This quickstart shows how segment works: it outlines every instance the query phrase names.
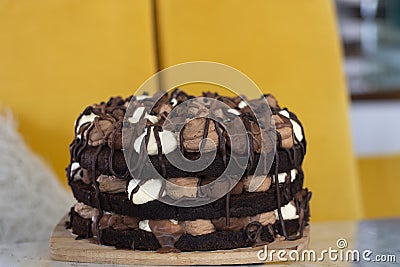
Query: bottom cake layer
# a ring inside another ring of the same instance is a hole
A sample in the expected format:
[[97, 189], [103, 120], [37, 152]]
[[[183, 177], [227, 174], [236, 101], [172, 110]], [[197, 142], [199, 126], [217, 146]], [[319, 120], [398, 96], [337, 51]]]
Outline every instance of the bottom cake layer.
[[[271, 243], [277, 238], [284, 235], [280, 220], [275, 222], [276, 223], [265, 226], [256, 223], [248, 226], [252, 226], [239, 231], [220, 230], [210, 233], [201, 235], [181, 234], [174, 242], [174, 246], [168, 248], [168, 246], [161, 246], [158, 238], [151, 232], [140, 229], [127, 229], [119, 230], [111, 228], [100, 229], [101, 242], [105, 245], [114, 246], [117, 248], [123, 248], [139, 250], [152, 250], [161, 252], [182, 251], [198, 251], [225, 250]], [[70, 214], [70, 220], [67, 227], [72, 229], [72, 232], [79, 236], [76, 238], [92, 238], [93, 234], [92, 225], [92, 220], [83, 218], [72, 208]], [[286, 235], [290, 236], [299, 235], [302, 231], [299, 219], [285, 220]], [[309, 214], [308, 213], [303, 217], [304, 224], [308, 223]], [[166, 242], [171, 244], [172, 240], [166, 240]], [[174, 238], [170, 236], [164, 237], [168, 239]]]

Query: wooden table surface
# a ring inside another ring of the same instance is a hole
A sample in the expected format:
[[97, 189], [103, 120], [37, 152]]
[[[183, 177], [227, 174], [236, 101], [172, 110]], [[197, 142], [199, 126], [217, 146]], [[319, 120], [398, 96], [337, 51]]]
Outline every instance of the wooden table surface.
[[[400, 262], [400, 218], [393, 218], [391, 219], [368, 220], [360, 221], [327, 222], [311, 223], [311, 241], [309, 246], [309, 250], [314, 250], [318, 258], [322, 251], [331, 249], [340, 251], [337, 246], [338, 239], [344, 239], [347, 243], [347, 247], [343, 249], [344, 255], [350, 250], [359, 250], [361, 257], [364, 251], [368, 250], [372, 252], [365, 255], [372, 260], [377, 256], [383, 255], [387, 257], [395, 257], [396, 262], [376, 263], [378, 262], [367, 262], [361, 258], [359, 262], [336, 261], [330, 260], [326, 253], [324, 261], [306, 261], [290, 262], [275, 264], [270, 264], [276, 266], [370, 266], [398, 266]], [[49, 255], [49, 246], [47, 240], [42, 242], [13, 244], [0, 244], [0, 266], [98, 266], [94, 264], [59, 262], [50, 260]]]

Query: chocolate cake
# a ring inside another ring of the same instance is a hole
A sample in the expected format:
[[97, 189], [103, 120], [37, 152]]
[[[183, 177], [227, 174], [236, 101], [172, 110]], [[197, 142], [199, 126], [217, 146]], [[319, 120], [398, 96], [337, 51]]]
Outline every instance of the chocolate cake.
[[[70, 161], [67, 171], [68, 182], [77, 201], [70, 211], [67, 226], [78, 239], [92, 239], [100, 244], [130, 249], [170, 252], [223, 250], [267, 244], [277, 239], [295, 240], [301, 238], [310, 216], [309, 203], [312, 194], [303, 186], [304, 174], [301, 166], [306, 152], [306, 142], [303, 127], [297, 116], [286, 108], [281, 108], [275, 98], [267, 93], [258, 99], [248, 100], [244, 97], [228, 97], [208, 92], [199, 97], [192, 96], [176, 88], [171, 92], [158, 92], [152, 96], [146, 95], [110, 98], [108, 102], [88, 106], [75, 121], [75, 137], [70, 146]], [[204, 167], [197, 170], [181, 168], [170, 159], [179, 159], [179, 154], [194, 165], [202, 159], [209, 159]], [[228, 134], [238, 128], [229, 126], [232, 121], [240, 121], [243, 133]], [[223, 104], [217, 107], [212, 105], [215, 101]], [[150, 165], [152, 171], [145, 171]], [[226, 171], [232, 167], [236, 171]]]

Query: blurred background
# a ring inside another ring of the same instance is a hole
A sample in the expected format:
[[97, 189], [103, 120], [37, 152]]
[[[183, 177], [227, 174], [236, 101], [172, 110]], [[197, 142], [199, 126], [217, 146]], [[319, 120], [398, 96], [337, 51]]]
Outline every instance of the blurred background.
[[[0, 111], [10, 110], [18, 124], [18, 129], [31, 149], [48, 163], [63, 186], [67, 187], [65, 172], [69, 159], [68, 147], [73, 138], [74, 120], [87, 105], [118, 95], [129, 96], [151, 75], [162, 68], [188, 61], [203, 60], [220, 62], [234, 67], [248, 75], [265, 92], [274, 93], [280, 104], [295, 112], [303, 122], [308, 142], [308, 150], [304, 165], [306, 184], [313, 192], [312, 207], [312, 221], [319, 221], [400, 216], [400, 208], [397, 202], [397, 190], [400, 186], [400, 173], [396, 167], [400, 165], [400, 0], [281, 0], [277, 1], [211, 0], [140, 0], [136, 1], [74, 0], [1, 0], [0, 5]], [[196, 92], [203, 88], [186, 86]]]
[[390, 203], [395, 203], [395, 191], [399, 183], [400, 174], [396, 174], [394, 170], [400, 162], [400, 27], [400, 1], [396, 0], [336, 0], [338, 21], [339, 28], [344, 50], [344, 67], [347, 78], [348, 91], [351, 99], [350, 112], [353, 145], [357, 160], [363, 199], [364, 213], [365, 217], [379, 217], [399, 215], [400, 211], [398, 207], [392, 207]]

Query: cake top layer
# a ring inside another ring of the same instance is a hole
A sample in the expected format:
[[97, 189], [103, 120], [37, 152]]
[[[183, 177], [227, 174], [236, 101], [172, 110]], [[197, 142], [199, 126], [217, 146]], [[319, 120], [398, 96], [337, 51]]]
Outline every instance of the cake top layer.
[[[101, 146], [110, 148], [110, 158], [117, 151], [122, 151], [124, 140], [126, 149], [128, 145], [137, 160], [141, 159], [137, 156], [144, 149], [146, 156], [159, 158], [159, 171], [163, 176], [168, 176], [163, 157], [176, 154], [178, 150], [187, 158], [193, 161], [201, 156], [200, 150], [206, 154], [213, 152], [221, 156], [224, 165], [227, 165], [232, 154], [242, 155], [246, 154], [250, 156], [248, 170], [253, 168], [258, 155], [270, 155], [265, 157], [271, 159], [276, 149], [292, 149], [296, 146], [302, 146], [305, 150], [305, 140], [302, 125], [295, 115], [286, 108], [282, 109], [275, 98], [269, 94], [264, 95], [257, 99], [248, 100], [244, 97], [233, 97], [221, 96], [216, 93], [206, 92], [199, 99], [182, 91], [177, 88], [170, 93], [158, 92], [152, 96], [147, 95], [133, 96], [127, 98], [117, 97], [112, 98], [108, 101], [88, 106], [75, 122], [75, 139], [71, 146], [71, 162], [79, 162], [83, 153], [88, 150]], [[230, 135], [225, 123], [234, 120], [240, 120], [240, 124], [244, 125], [244, 131]], [[121, 172], [114, 170], [110, 164], [110, 174], [121, 176]], [[124, 175], [129, 175], [126, 169]], [[272, 164], [265, 164], [265, 168]], [[135, 168], [128, 165], [129, 169]]]
[[[295, 115], [286, 109], [281, 109], [273, 95], [267, 94], [258, 99], [248, 100], [244, 97], [232, 97], [220, 96], [216, 93], [206, 92], [203, 97], [217, 100], [223, 103], [227, 109], [213, 110], [212, 104], [207, 104], [206, 100], [193, 102], [187, 106], [188, 110], [186, 116], [186, 125], [182, 132], [184, 141], [184, 149], [189, 152], [199, 152], [198, 141], [205, 124], [205, 116], [210, 115], [212, 110], [218, 120], [228, 120], [237, 116], [248, 122], [248, 130], [254, 135], [253, 146], [256, 153], [260, 153], [259, 123], [269, 123], [268, 119], [271, 112], [275, 127], [281, 135], [283, 141], [280, 145], [284, 148], [290, 148], [297, 142], [301, 142], [303, 138], [303, 130], [300, 123]], [[88, 138], [89, 145], [94, 146], [106, 143], [111, 148], [122, 149], [121, 129], [115, 133], [115, 138], [112, 134], [116, 127], [117, 122], [122, 122], [126, 116], [131, 124], [136, 124], [143, 118], [147, 120], [146, 125], [153, 128], [162, 127], [171, 112], [180, 104], [195, 97], [187, 94], [176, 88], [172, 93], [158, 92], [152, 96], [147, 95], [133, 96], [127, 98], [117, 97], [112, 98], [108, 101], [88, 106], [75, 122], [75, 133], [78, 138]], [[215, 138], [220, 127], [215, 127], [214, 123], [210, 123], [208, 131], [208, 135]], [[173, 124], [179, 123], [180, 115], [175, 113], [174, 117], [169, 122]], [[157, 154], [153, 149], [149, 149], [149, 154]], [[190, 120], [190, 117], [196, 118], [203, 117], [203, 118]], [[125, 116], [127, 109], [131, 114]], [[204, 149], [208, 150], [208, 143]], [[166, 148], [167, 152], [173, 148]], [[261, 113], [259, 117], [256, 113]]]

